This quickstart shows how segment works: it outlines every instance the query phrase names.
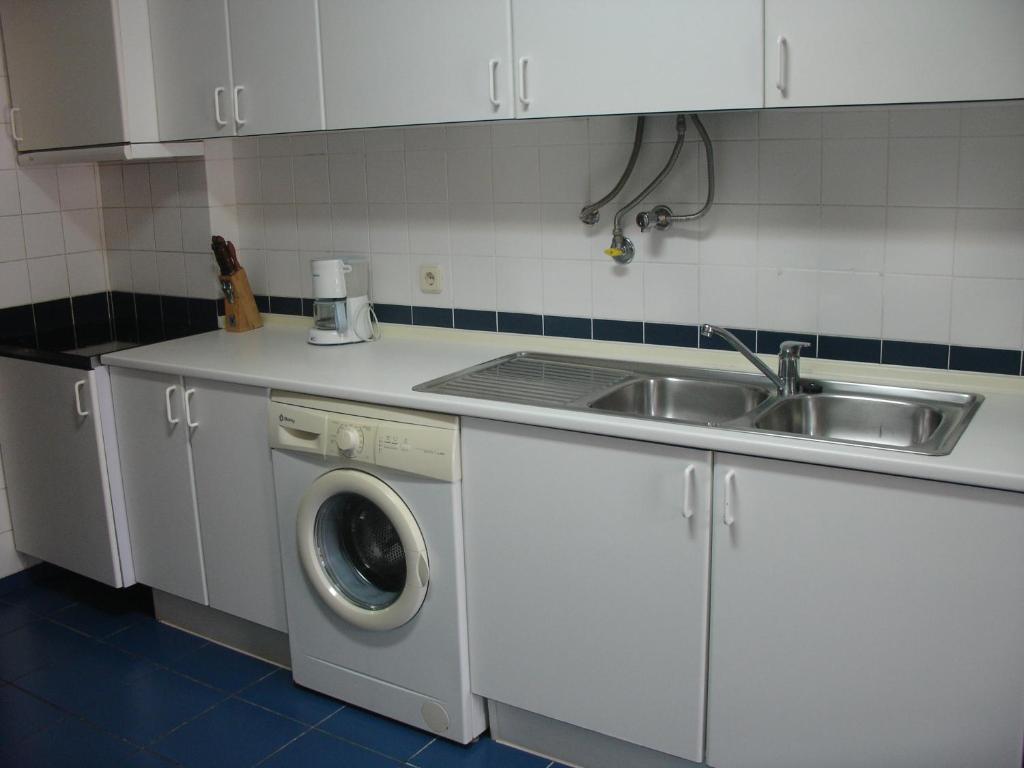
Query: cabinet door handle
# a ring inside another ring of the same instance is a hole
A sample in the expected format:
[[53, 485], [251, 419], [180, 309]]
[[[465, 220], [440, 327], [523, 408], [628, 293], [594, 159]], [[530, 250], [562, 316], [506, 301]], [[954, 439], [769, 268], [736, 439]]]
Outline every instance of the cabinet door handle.
[[21, 109], [17, 107], [11, 107], [9, 110], [9, 119], [12, 138], [17, 142], [23, 141], [23, 137], [18, 133], [17, 129], [16, 116], [20, 113]]
[[223, 119], [221, 108], [221, 98], [226, 89], [219, 86], [214, 88], [213, 94], [213, 98], [215, 114], [215, 120], [218, 127], [222, 128], [227, 125], [227, 121]]
[[683, 516], [686, 520], [692, 519], [695, 513], [694, 506], [694, 487], [695, 467], [690, 464], [685, 471], [684, 476], [684, 493]]
[[241, 85], [236, 85], [233, 89], [233, 105], [236, 125], [240, 127], [246, 125], [247, 120], [242, 118], [240, 107], [240, 94], [246, 87]]
[[727, 527], [731, 527], [735, 522], [735, 515], [734, 506], [735, 502], [733, 485], [734, 485], [735, 472], [731, 470], [725, 473], [723, 482], [724, 486], [723, 505], [723, 522]]
[[500, 107], [501, 102], [497, 97], [497, 69], [500, 61], [496, 59], [489, 60], [489, 96], [491, 105], [495, 108]]
[[199, 426], [199, 422], [193, 421], [191, 411], [191, 398], [195, 392], [195, 388], [189, 388], [185, 390], [184, 396], [184, 400], [186, 423], [189, 428], [196, 428]]
[[519, 100], [524, 107], [528, 107], [532, 101], [528, 96], [527, 81], [526, 83], [528, 57], [521, 57], [519, 60]]
[[778, 66], [776, 86], [777, 90], [784, 96], [786, 94], [788, 74], [787, 70], [788, 66], [788, 43], [785, 37], [780, 35], [777, 39], [778, 61]]
[[86, 380], [77, 380], [74, 386], [74, 392], [76, 411], [78, 416], [84, 418], [89, 416], [90, 412], [84, 409], [82, 404], [81, 395], [82, 389], [87, 384]]
[[169, 424], [173, 426], [180, 422], [180, 418], [174, 417], [172, 413], [171, 398], [172, 394], [177, 390], [177, 385], [171, 385], [165, 389], [165, 395], [166, 417]]

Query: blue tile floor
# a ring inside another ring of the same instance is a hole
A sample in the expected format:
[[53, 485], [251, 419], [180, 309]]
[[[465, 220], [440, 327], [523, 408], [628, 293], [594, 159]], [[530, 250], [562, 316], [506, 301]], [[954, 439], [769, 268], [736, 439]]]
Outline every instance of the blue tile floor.
[[161, 624], [153, 618], [150, 592], [144, 587], [115, 590], [43, 564], [0, 581], [0, 766], [61, 768], [190, 766], [196, 768], [243, 768], [249, 766], [321, 768], [562, 768], [554, 763], [483, 738], [467, 748], [433, 737], [429, 734], [295, 686], [288, 671]]

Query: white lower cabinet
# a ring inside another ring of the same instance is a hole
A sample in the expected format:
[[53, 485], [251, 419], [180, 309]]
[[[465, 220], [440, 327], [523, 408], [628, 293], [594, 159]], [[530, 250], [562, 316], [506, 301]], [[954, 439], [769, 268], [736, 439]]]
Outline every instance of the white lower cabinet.
[[286, 628], [270, 455], [266, 437], [266, 389], [181, 378], [177, 376], [116, 368], [111, 373], [117, 436], [122, 445], [121, 464], [137, 581], [149, 586], [282, 631]]
[[16, 549], [117, 588], [134, 583], [124, 518], [124, 506], [117, 464], [117, 444], [113, 433], [109, 382], [106, 369], [82, 370], [27, 360], [0, 358], [0, 446]]
[[715, 454], [707, 763], [718, 768], [741, 768], [1020, 767], [1024, 707], [1024, 498], [1021, 494], [739, 456]]
[[703, 758], [710, 493], [710, 453], [619, 439], [465, 418], [462, 423], [463, 484], [472, 690], [494, 700], [636, 744], [697, 762]]
[[190, 414], [195, 425], [191, 430], [191, 444], [209, 604], [220, 610], [281, 631], [287, 630], [271, 455], [267, 439], [267, 393], [266, 389], [215, 382], [185, 379], [186, 393], [190, 392]]
[[179, 376], [113, 368], [111, 378], [117, 436], [121, 454], [122, 475], [136, 577], [140, 583], [203, 604], [208, 603], [195, 499], [190, 449], [185, 414], [182, 382]]

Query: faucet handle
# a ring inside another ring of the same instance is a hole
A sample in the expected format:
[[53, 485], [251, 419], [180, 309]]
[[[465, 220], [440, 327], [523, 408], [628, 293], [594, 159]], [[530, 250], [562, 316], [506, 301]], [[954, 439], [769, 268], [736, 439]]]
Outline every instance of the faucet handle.
[[779, 358], [799, 358], [802, 348], [808, 348], [812, 345], [808, 342], [792, 340], [787, 340], [780, 343], [779, 354]]

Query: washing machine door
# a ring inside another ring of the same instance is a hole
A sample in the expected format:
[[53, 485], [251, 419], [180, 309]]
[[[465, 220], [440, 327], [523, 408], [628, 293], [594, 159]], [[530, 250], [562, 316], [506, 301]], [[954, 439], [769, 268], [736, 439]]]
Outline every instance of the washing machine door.
[[416, 615], [426, 595], [429, 579], [429, 568], [425, 544], [413, 514], [396, 492], [379, 478], [359, 470], [339, 469], [324, 474], [313, 483], [302, 499], [297, 519], [297, 543], [301, 562], [307, 577], [327, 607], [348, 622], [363, 629], [383, 631], [400, 627]]

